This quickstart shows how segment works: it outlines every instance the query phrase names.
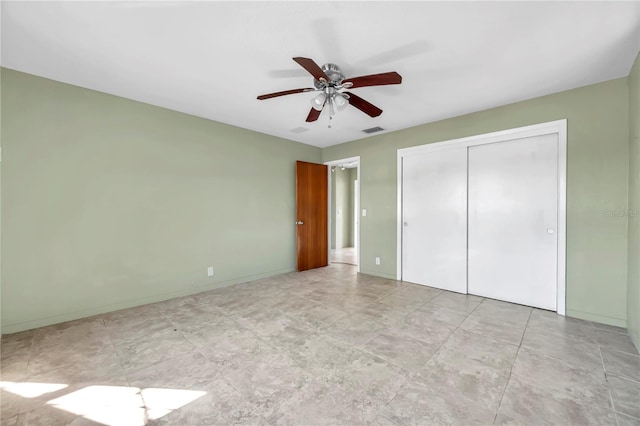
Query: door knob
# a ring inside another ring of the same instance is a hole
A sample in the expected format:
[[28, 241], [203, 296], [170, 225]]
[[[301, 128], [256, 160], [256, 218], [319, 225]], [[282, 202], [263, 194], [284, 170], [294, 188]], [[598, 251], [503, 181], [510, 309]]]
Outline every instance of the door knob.
[[408, 226], [408, 222], [403, 222], [403, 224], [406, 228]]
[[296, 224], [299, 225], [303, 225], [304, 224], [303, 221], [297, 221]]

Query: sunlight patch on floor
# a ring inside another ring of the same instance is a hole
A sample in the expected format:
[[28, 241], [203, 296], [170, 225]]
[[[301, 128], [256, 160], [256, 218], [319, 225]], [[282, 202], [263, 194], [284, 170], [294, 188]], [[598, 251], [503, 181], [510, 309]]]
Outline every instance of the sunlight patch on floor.
[[35, 398], [43, 395], [47, 393], [55, 392], [69, 386], [65, 384], [46, 383], [20, 382], [0, 381], [0, 389], [25, 398]]
[[48, 404], [63, 410], [103, 424], [134, 425], [144, 425], [150, 420], [156, 420], [190, 403], [206, 394], [204, 391], [150, 388], [142, 389], [135, 387], [111, 386], [89, 386], [48, 402]]
[[[50, 400], [46, 404], [75, 415], [106, 425], [122, 425], [141, 426], [152, 420], [156, 420], [188, 404], [205, 395], [205, 391], [153, 388], [147, 388], [141, 389], [136, 387], [92, 385]], [[0, 389], [25, 398], [35, 398], [51, 392], [56, 392], [69, 386], [65, 384], [20, 382], [10, 382], [2, 381], [0, 385]]]

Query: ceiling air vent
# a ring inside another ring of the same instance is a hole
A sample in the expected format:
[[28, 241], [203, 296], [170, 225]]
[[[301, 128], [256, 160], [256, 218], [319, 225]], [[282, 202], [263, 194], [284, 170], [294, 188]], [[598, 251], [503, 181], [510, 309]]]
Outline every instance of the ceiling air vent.
[[291, 129], [290, 132], [298, 134], [301, 133], [305, 132], [311, 129], [303, 127], [296, 127], [298, 128]]
[[369, 134], [379, 132], [385, 130], [382, 128], [377, 126], [375, 127], [374, 127], [362, 130], [365, 133]]

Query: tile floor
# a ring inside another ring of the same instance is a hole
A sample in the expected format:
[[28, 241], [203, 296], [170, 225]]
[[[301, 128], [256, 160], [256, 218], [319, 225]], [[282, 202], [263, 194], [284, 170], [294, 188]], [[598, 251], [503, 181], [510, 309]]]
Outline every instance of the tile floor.
[[331, 249], [331, 256], [330, 254], [331, 263], [343, 263], [353, 265], [357, 265], [357, 255], [355, 247], [345, 247], [343, 248], [335, 249]]
[[273, 425], [290, 424], [392, 425], [413, 424], [577, 424], [640, 425], [640, 357], [623, 329], [560, 317], [551, 312], [354, 273], [355, 267], [337, 264], [323, 269], [278, 276], [173, 300], [2, 337], [2, 425], [170, 424], [185, 425], [245, 424]]

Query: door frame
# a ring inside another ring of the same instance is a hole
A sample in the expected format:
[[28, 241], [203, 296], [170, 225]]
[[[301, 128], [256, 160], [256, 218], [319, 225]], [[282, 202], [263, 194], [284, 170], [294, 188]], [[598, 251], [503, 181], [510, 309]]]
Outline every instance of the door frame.
[[[354, 228], [353, 233], [354, 245], [356, 245], [359, 237], [359, 222], [360, 224], [359, 215], [360, 208], [359, 205], [359, 196], [360, 190], [359, 185], [359, 181], [357, 178], [354, 182], [354, 211], [352, 212], [354, 216]], [[358, 249], [356, 246], [356, 251], [358, 254]], [[358, 172], [359, 170], [359, 163], [358, 165]]]
[[402, 166], [404, 157], [412, 155], [463, 147], [468, 147], [543, 135], [558, 134], [558, 190], [557, 269], [556, 273], [557, 285], [557, 313], [564, 316], [566, 312], [566, 205], [567, 139], [567, 119], [553, 121], [488, 133], [455, 139], [442, 141], [397, 150], [397, 280], [402, 280], [402, 234], [403, 230], [402, 223]]
[[[356, 179], [358, 183], [358, 190], [354, 195], [354, 201], [358, 209], [360, 208], [360, 181], [361, 165], [360, 156], [356, 156], [337, 160], [328, 161], [323, 163], [328, 166], [327, 174], [328, 172], [328, 249], [329, 263], [331, 263], [330, 251], [331, 249], [331, 240], [333, 231], [331, 218], [332, 206], [332, 176], [331, 167], [346, 163], [357, 162], [357, 174]], [[357, 220], [356, 226], [357, 232], [357, 236], [356, 241], [354, 241], [357, 257], [357, 272], [360, 273], [361, 258], [360, 241], [361, 237], [360, 226], [361, 220]], [[359, 211], [357, 217], [360, 218]]]

